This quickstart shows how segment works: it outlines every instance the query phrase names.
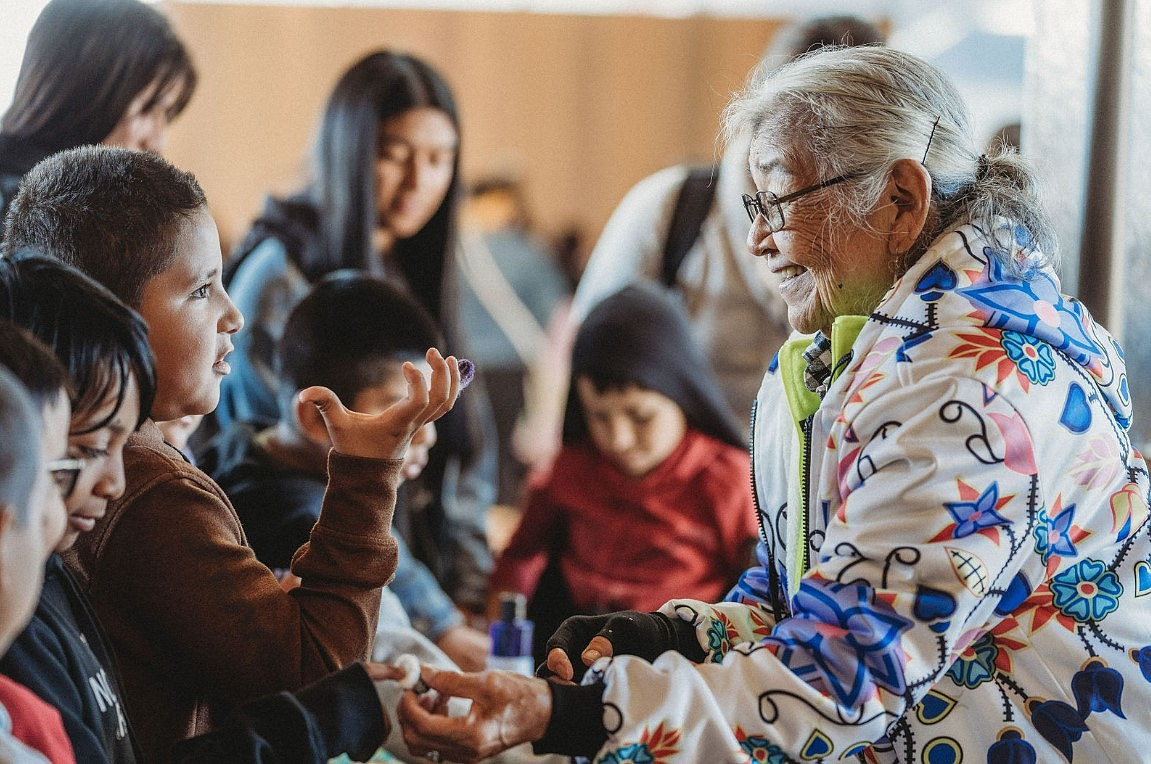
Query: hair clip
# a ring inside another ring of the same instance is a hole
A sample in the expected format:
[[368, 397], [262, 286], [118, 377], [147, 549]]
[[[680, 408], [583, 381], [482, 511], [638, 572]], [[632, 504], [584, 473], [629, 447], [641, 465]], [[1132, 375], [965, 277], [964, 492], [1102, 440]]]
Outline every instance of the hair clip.
[[925, 165], [935, 133], [941, 117], [937, 116], [934, 121], [927, 143], [921, 163]]

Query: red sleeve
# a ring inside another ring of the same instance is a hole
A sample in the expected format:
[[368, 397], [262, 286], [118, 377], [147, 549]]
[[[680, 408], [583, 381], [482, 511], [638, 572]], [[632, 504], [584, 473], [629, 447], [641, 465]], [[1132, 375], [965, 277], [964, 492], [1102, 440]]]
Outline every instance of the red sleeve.
[[489, 591], [494, 594], [504, 591], [520, 592], [530, 599], [547, 564], [549, 551], [553, 537], [562, 526], [560, 509], [555, 501], [550, 487], [562, 468], [562, 459], [557, 459], [554, 465], [557, 469], [529, 486], [520, 521], [508, 544], [498, 558], [490, 578]]
[[56, 709], [41, 699], [26, 687], [5, 676], [0, 675], [0, 703], [7, 711], [12, 723], [11, 735], [19, 741], [41, 753], [53, 764], [75, 764], [75, 756], [60, 715]]
[[754, 548], [759, 536], [759, 528], [752, 496], [750, 478], [750, 457], [747, 451], [724, 444], [724, 451], [717, 459], [709, 473], [708, 484], [714, 510], [714, 515], [726, 555], [724, 562], [734, 581], [751, 565]]

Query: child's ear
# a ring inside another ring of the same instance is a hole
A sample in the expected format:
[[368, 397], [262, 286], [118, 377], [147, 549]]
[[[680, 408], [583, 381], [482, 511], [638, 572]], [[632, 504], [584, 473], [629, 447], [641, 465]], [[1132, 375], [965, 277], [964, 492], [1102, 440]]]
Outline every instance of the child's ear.
[[294, 403], [294, 413], [298, 429], [309, 441], [324, 447], [330, 447], [330, 439], [326, 425], [318, 409], [313, 403], [302, 401], [297, 394]]

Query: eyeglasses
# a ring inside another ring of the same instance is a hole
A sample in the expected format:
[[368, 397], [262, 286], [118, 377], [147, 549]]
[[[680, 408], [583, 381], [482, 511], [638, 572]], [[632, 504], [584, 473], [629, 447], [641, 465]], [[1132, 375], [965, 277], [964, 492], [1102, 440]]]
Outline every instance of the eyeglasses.
[[757, 215], [763, 215], [770, 233], [777, 232], [785, 226], [785, 220], [782, 205], [794, 201], [803, 196], [833, 185], [859, 177], [857, 173], [849, 173], [799, 190], [778, 198], [774, 193], [763, 191], [757, 192], [754, 196], [743, 194], [742, 201], [750, 220], [754, 223]]
[[63, 499], [68, 500], [74, 491], [81, 473], [87, 464], [83, 458], [63, 458], [47, 462], [46, 467], [57, 487]]

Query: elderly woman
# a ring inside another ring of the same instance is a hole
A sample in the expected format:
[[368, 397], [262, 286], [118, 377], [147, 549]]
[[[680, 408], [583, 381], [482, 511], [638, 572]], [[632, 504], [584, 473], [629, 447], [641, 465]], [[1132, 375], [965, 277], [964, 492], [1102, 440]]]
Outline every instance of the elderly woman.
[[537, 749], [592, 755], [599, 761], [713, 761], [1019, 762], [1144, 760], [1151, 727], [1151, 586], [1147, 468], [1126, 434], [1132, 410], [1120, 348], [1079, 303], [1058, 293], [1051, 230], [1035, 199], [1033, 177], [1015, 154], [977, 155], [962, 102], [947, 78], [924, 62], [894, 50], [854, 47], [813, 53], [765, 77], [728, 107], [728, 128], [753, 131], [749, 166], [759, 192], [744, 199], [750, 216], [749, 248], [777, 275], [793, 326], [813, 335], [787, 344], [763, 381], [753, 428], [754, 478], [762, 520], [761, 566], [748, 571], [725, 604], [672, 600], [656, 614], [629, 613], [566, 623], [553, 639], [548, 667], [565, 679], [581, 661], [592, 665], [581, 686], [489, 673], [469, 677], [425, 672], [431, 688], [476, 699], [466, 721], [432, 715], [411, 697], [400, 708], [412, 748], [466, 761], [520, 740], [536, 740]]

